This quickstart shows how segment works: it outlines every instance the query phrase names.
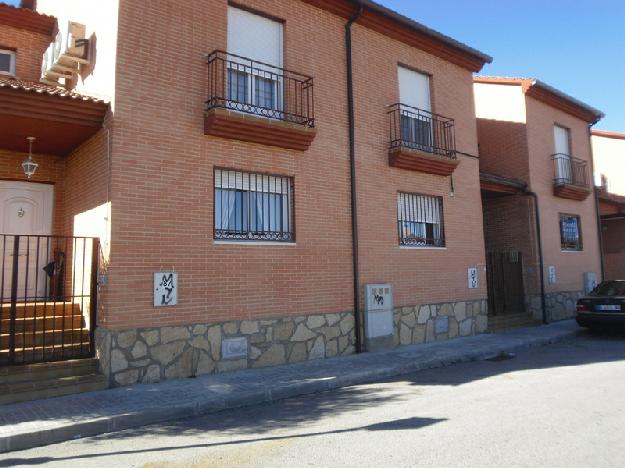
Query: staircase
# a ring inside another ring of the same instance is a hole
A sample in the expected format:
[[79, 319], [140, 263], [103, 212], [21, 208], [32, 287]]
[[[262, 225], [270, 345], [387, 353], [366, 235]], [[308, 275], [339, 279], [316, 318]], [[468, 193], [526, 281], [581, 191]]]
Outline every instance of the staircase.
[[92, 358], [14, 366], [0, 367], [0, 405], [60, 396], [84, 392], [106, 389], [108, 385], [105, 376], [98, 373], [98, 359]]
[[[16, 304], [15, 322], [14, 355], [12, 364], [27, 364], [36, 362], [85, 357], [90, 357], [90, 333], [79, 303], [65, 302], [35, 303], [20, 303]], [[0, 367], [9, 364], [11, 337], [11, 304], [2, 304], [0, 311]]]
[[[99, 373], [98, 360], [92, 357], [91, 339], [89, 327], [83, 315], [81, 304], [72, 302], [27, 302], [15, 304], [14, 331], [12, 340], [11, 333], [11, 304], [0, 304], [0, 404], [5, 404], [96, 390], [107, 388], [106, 378]], [[11, 357], [11, 345], [14, 351]]]
[[541, 321], [534, 319], [530, 313], [516, 313], [514, 314], [506, 314], [490, 316], [488, 318], [488, 331], [492, 333], [504, 331], [516, 328], [535, 326], [541, 325]]

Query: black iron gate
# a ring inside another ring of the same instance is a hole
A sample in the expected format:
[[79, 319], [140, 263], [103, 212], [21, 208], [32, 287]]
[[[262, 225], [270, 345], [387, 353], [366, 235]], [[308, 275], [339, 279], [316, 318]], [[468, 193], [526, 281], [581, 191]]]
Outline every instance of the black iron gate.
[[523, 268], [522, 253], [518, 251], [507, 251], [505, 252], [491, 252], [487, 253], [487, 282], [489, 309], [491, 315], [517, 314], [525, 312], [525, 301], [523, 277]]
[[78, 237], [0, 234], [0, 257], [3, 263], [0, 278], [0, 365], [11, 365], [89, 357], [95, 356], [94, 337], [97, 306], [97, 280], [100, 251], [98, 238]]

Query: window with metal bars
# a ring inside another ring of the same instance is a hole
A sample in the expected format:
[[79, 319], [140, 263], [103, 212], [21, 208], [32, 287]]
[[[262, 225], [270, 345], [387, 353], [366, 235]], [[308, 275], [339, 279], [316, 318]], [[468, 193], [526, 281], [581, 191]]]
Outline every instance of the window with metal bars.
[[443, 203], [441, 197], [410, 193], [398, 192], [397, 202], [399, 243], [403, 246], [418, 246], [445, 247], [443, 215]]
[[293, 177], [272, 175], [233, 170], [216, 169], [214, 173], [214, 239], [221, 240], [270, 241], [291, 242], [295, 240], [293, 208]]
[[581, 221], [579, 215], [560, 214], [559, 219], [561, 243], [561, 250], [570, 250], [579, 251], [583, 250], [582, 236], [581, 231]]

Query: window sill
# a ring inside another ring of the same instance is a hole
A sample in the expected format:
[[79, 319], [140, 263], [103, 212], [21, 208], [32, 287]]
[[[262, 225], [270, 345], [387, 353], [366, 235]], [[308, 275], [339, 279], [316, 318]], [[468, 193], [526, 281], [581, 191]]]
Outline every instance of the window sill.
[[400, 245], [399, 247], [400, 249], [409, 250], [447, 250], [447, 247], [424, 246], [404, 246]]
[[585, 251], [582, 249], [578, 250], [570, 249], [561, 249], [561, 252], [564, 253], [582, 253]]
[[231, 241], [227, 240], [213, 240], [213, 245], [230, 245], [261, 246], [277, 246], [294, 247], [297, 245], [296, 242], [289, 242], [267, 241], [239, 241], [235, 240]]

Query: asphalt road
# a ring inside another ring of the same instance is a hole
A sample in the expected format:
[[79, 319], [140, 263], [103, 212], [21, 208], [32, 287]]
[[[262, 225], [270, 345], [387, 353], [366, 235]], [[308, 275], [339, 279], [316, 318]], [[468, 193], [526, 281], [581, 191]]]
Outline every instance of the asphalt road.
[[0, 466], [161, 467], [284, 467], [473, 466], [625, 467], [625, 334], [615, 335], [585, 335], [571, 341], [530, 350], [509, 359], [476, 362], [421, 372], [379, 383], [346, 388], [324, 394], [290, 399], [274, 404], [229, 411], [174, 423], [156, 425], [19, 452], [0, 455]]

